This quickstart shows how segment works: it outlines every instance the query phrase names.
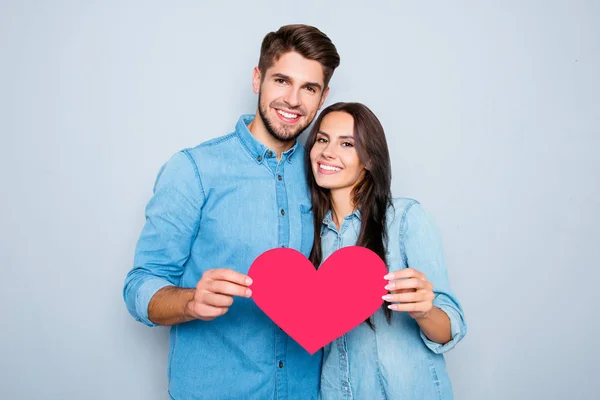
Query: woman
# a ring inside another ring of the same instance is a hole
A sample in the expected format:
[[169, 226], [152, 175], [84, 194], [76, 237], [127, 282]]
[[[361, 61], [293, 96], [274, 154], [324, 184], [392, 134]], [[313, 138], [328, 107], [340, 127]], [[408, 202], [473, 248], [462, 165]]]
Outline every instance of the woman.
[[357, 103], [337, 103], [322, 110], [305, 144], [309, 150], [306, 160], [315, 218], [315, 242], [310, 258], [316, 267], [340, 247], [356, 245], [371, 249], [383, 259], [390, 271], [385, 278], [389, 282], [386, 288], [389, 292], [381, 309], [362, 324], [325, 347], [322, 367], [320, 395], [322, 399], [452, 399], [453, 395], [442, 354], [456, 345], [467, 332], [462, 310], [449, 285], [440, 236], [434, 222], [417, 201], [403, 198], [391, 199], [391, 171], [389, 153], [383, 129], [375, 115], [364, 105]]

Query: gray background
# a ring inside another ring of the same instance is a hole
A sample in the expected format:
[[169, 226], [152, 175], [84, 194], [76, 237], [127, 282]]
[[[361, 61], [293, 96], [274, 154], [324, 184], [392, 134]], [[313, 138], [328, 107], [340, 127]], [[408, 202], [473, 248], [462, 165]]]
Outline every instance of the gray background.
[[121, 295], [124, 276], [131, 267], [134, 248], [157, 170], [175, 151], [232, 131], [238, 115], [256, 110], [250, 82], [263, 35], [286, 23], [315, 24], [332, 38], [343, 62], [334, 76], [328, 104], [337, 101], [361, 101], [373, 109], [385, 126], [393, 159], [393, 195], [417, 198], [434, 215], [443, 233], [452, 284], [463, 303], [470, 330], [464, 342], [446, 356], [457, 399], [597, 399], [600, 325], [594, 294], [600, 274], [598, 262], [600, 191], [600, 76], [600, 6], [598, 1], [426, 1], [362, 2], [226, 2], [204, 6], [203, 2], [121, 1], [0, 1], [0, 239], [1, 277], [0, 399], [166, 399], [167, 328], [150, 329], [134, 321], [127, 313]]

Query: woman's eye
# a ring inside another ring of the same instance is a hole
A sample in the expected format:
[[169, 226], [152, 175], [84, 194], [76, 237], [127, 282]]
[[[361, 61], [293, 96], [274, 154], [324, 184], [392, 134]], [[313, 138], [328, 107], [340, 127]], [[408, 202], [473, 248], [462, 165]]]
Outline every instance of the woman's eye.
[[319, 138], [318, 137], [317, 142], [322, 143], [326, 143], [326, 139], [324, 138]]
[[347, 147], [353, 147], [353, 144], [349, 142], [344, 142], [343, 141], [342, 146]]

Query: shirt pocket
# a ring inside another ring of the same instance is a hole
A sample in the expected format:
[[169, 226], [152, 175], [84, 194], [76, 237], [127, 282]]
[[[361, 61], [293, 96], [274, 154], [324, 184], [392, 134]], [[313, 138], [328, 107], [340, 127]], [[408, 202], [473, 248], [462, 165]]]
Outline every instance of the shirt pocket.
[[301, 229], [301, 243], [300, 250], [303, 255], [308, 258], [312, 249], [314, 238], [314, 215], [312, 210], [312, 206], [300, 205]]

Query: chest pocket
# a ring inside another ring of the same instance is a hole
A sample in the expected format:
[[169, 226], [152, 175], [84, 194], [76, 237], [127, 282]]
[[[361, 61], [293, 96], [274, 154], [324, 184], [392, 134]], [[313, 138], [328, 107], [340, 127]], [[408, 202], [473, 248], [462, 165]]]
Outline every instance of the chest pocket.
[[312, 206], [300, 205], [301, 229], [301, 245], [300, 249], [302, 253], [308, 258], [312, 249], [314, 238], [314, 217], [312, 209]]

